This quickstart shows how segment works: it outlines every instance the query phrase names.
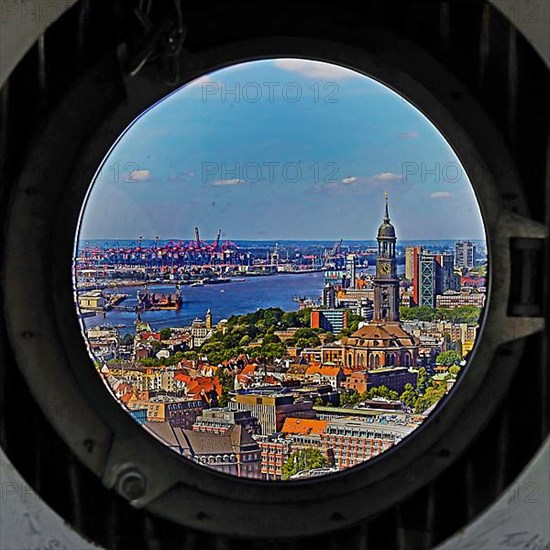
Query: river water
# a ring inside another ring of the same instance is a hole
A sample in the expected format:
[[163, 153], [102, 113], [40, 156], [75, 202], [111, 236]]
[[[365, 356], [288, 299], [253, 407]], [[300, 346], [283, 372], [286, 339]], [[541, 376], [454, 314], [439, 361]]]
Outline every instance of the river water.
[[[324, 272], [300, 274], [283, 274], [268, 276], [248, 277], [241, 281], [192, 287], [187, 285], [181, 287], [183, 303], [180, 311], [153, 311], [141, 312], [141, 318], [156, 330], [166, 327], [176, 327], [188, 325], [197, 317], [204, 319], [206, 312], [210, 309], [215, 323], [231, 316], [253, 312], [260, 308], [279, 307], [287, 311], [294, 311], [298, 309], [299, 304], [293, 300], [294, 295], [317, 299], [321, 296], [324, 280]], [[112, 311], [84, 318], [84, 323], [87, 328], [99, 325], [125, 325], [121, 330], [121, 334], [132, 331], [136, 316], [135, 312]], [[136, 293], [141, 287], [121, 287], [115, 290], [106, 290], [106, 292], [126, 293], [130, 296], [120, 304], [126, 306], [136, 306]], [[162, 293], [175, 292], [175, 286], [150, 286], [148, 291]]]
[[[268, 276], [247, 277], [241, 281], [192, 287], [188, 286], [181, 286], [183, 303], [180, 311], [147, 311], [140, 314], [143, 321], [148, 323], [156, 330], [168, 327], [178, 327], [188, 325], [196, 318], [204, 319], [207, 309], [211, 310], [214, 323], [229, 317], [253, 312], [260, 308], [279, 307], [286, 311], [298, 311], [299, 304], [292, 299], [297, 296], [318, 300], [323, 292], [324, 272], [313, 272], [299, 274], [279, 274]], [[111, 311], [84, 318], [83, 322], [86, 328], [101, 325], [125, 325], [119, 330], [122, 334], [133, 331], [136, 313], [123, 311]], [[130, 295], [120, 305], [133, 307], [137, 303], [136, 292], [144, 287], [133, 286], [106, 290], [107, 293], [124, 293]], [[150, 286], [148, 292], [170, 293], [177, 291], [173, 285]], [[362, 271], [372, 275], [376, 269], [373, 265]], [[398, 266], [398, 274], [404, 272], [404, 266]]]

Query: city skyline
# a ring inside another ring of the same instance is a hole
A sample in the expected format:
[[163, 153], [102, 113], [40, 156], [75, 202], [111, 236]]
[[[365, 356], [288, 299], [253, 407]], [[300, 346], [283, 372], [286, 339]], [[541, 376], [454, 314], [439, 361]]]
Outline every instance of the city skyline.
[[421, 246], [406, 248], [404, 272], [398, 269], [397, 237], [387, 194], [376, 234], [376, 247], [358, 245], [350, 255], [339, 240], [330, 247], [295, 246], [292, 254], [283, 254], [284, 247], [236, 247], [232, 241], [205, 243], [196, 232], [196, 241], [167, 245], [100, 248], [85, 246], [75, 260], [79, 312], [94, 364], [133, 419], [186, 459], [227, 474], [258, 480], [290, 480], [327, 475], [358, 465], [399, 444], [415, 430], [453, 388], [474, 346], [485, 297], [485, 261], [476, 266], [476, 245], [469, 241], [455, 242], [454, 253], [432, 253]]
[[[113, 148], [90, 193], [82, 219], [80, 240], [108, 239], [135, 240], [139, 234], [167, 240], [176, 238], [191, 239], [194, 226], [200, 227], [205, 239], [214, 239], [219, 227], [223, 238], [234, 240], [363, 240], [376, 229], [384, 191], [389, 191], [399, 240], [425, 240], [484, 239], [484, 228], [473, 190], [465, 175], [451, 183], [460, 165], [454, 153], [431, 123], [405, 100], [378, 82], [343, 68], [323, 63], [293, 60], [270, 60], [248, 63], [213, 73], [186, 86], [151, 108], [130, 127]], [[302, 94], [300, 101], [292, 102], [276, 94], [253, 102], [222, 95], [222, 90], [243, 90], [247, 83], [294, 83]], [[440, 168], [435, 176], [429, 173], [438, 163]], [[303, 175], [293, 182], [299, 166]], [[248, 179], [243, 176], [244, 167], [248, 167]]]

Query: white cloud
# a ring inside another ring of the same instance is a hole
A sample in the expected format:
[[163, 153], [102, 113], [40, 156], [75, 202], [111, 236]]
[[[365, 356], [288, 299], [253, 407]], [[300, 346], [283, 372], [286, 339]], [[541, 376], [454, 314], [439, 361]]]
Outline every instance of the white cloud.
[[390, 190], [394, 185], [398, 185], [403, 182], [403, 175], [391, 172], [383, 172], [366, 177], [358, 176], [349, 176], [337, 181], [330, 181], [313, 185], [310, 189], [313, 193], [318, 193], [336, 191], [342, 191], [346, 189], [353, 189], [358, 192], [365, 193], [370, 193], [371, 191]]
[[360, 75], [348, 69], [335, 65], [322, 62], [298, 59], [278, 59], [273, 62], [276, 67], [289, 71], [298, 73], [303, 76], [322, 79], [333, 80], [341, 80], [349, 78], [354, 78]]
[[235, 178], [233, 179], [222, 179], [214, 181], [212, 185], [217, 186], [223, 186], [238, 185], [246, 183], [246, 180]]
[[413, 131], [408, 131], [406, 132], [401, 132], [397, 134], [396, 135], [397, 138], [403, 140], [409, 140], [416, 139], [420, 136], [417, 132]]
[[438, 192], [434, 192], [430, 194], [430, 198], [436, 200], [447, 199], [452, 197], [452, 193], [445, 191], [440, 191]]
[[148, 170], [134, 170], [127, 175], [126, 181], [132, 183], [130, 182], [146, 181], [150, 180], [152, 176], [150, 171]]
[[401, 180], [403, 176], [400, 174], [395, 173], [391, 172], [385, 172], [374, 175], [370, 178], [375, 182], [388, 182]]

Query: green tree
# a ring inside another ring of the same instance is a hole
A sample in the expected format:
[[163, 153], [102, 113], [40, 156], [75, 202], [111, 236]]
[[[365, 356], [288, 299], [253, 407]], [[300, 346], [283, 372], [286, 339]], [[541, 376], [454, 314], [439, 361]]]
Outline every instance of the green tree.
[[320, 341], [317, 335], [315, 335], [309, 338], [298, 338], [296, 341], [296, 345], [301, 348], [316, 347], [320, 345]]
[[281, 326], [285, 329], [293, 327], [297, 327], [301, 326], [301, 320], [297, 313], [298, 312], [285, 312], [281, 318]]
[[317, 448], [305, 448], [291, 453], [287, 460], [283, 465], [282, 470], [282, 479], [286, 480], [301, 471], [309, 471], [318, 468], [329, 467], [329, 462], [326, 456]]
[[247, 334], [246, 334], [240, 339], [239, 344], [239, 346], [245, 347], [249, 345], [250, 344], [252, 340], [251, 337]]
[[244, 335], [237, 331], [233, 332], [233, 331], [226, 334], [223, 338], [223, 345], [225, 349], [238, 347], [239, 343], [241, 339]]
[[295, 331], [294, 336], [297, 340], [300, 339], [318, 338], [318, 332], [316, 329], [306, 328], [299, 328], [299, 329]]
[[220, 407], [224, 407], [228, 404], [230, 397], [230, 393], [233, 389], [234, 385], [234, 377], [232, 373], [226, 369], [218, 369], [217, 376], [220, 383], [222, 387], [222, 391], [221, 396], [218, 402]]
[[417, 386], [416, 388], [419, 395], [424, 394], [430, 384], [431, 380], [425, 368], [421, 367], [418, 372], [417, 382]]
[[276, 344], [281, 343], [281, 339], [276, 335], [274, 334], [267, 334], [262, 340], [262, 345], [269, 344]]
[[448, 373], [450, 378], [457, 378], [458, 375], [461, 369], [460, 370], [460, 366], [456, 365], [454, 365], [449, 368]]
[[305, 308], [303, 309], [298, 311], [297, 313], [298, 323], [296, 326], [302, 327], [306, 327], [306, 328], [310, 326], [310, 320], [312, 308]]
[[157, 341], [156, 340], [151, 343], [151, 345], [153, 354], [159, 353], [157, 352], [160, 351], [161, 347], [161, 344]]
[[171, 329], [169, 328], [163, 328], [160, 332], [161, 341], [162, 340], [166, 340], [170, 338], [172, 333]]
[[401, 402], [406, 406], [410, 408], [414, 408], [416, 401], [418, 398], [418, 393], [413, 386], [409, 383], [404, 385], [404, 390], [400, 397]]
[[437, 386], [432, 386], [427, 389], [425, 394], [418, 398], [415, 404], [415, 412], [419, 414], [424, 412], [430, 407], [441, 399], [445, 395], [446, 389], [446, 384], [441, 384]]
[[285, 355], [286, 351], [286, 346], [282, 343], [269, 343], [262, 346], [260, 350], [260, 354], [267, 359], [272, 361], [275, 359], [281, 358]]
[[435, 311], [435, 318], [437, 319], [449, 321], [455, 323], [465, 323], [473, 325], [478, 323], [481, 312], [481, 308], [474, 306], [460, 306], [456, 308], [437, 308]]
[[162, 360], [153, 357], [151, 358], [144, 358], [139, 360], [140, 365], [148, 367], [158, 367], [162, 365], [163, 364]]
[[455, 365], [459, 365], [462, 360], [461, 355], [456, 351], [452, 350], [448, 350], [443, 352], [437, 356], [436, 360], [436, 364], [442, 366], [451, 367]]
[[355, 313], [354, 311], [348, 309], [346, 310], [347, 322], [347, 329], [352, 333], [357, 331], [359, 327], [359, 323], [365, 320], [363, 317]]
[[400, 316], [402, 320], [408, 320], [431, 321], [435, 319], [435, 313], [434, 309], [428, 306], [422, 306], [414, 307], [400, 306]]
[[345, 391], [340, 394], [340, 406], [348, 404], [355, 405], [362, 401], [361, 394], [356, 390], [354, 389], [350, 391]]
[[391, 400], [395, 400], [399, 398], [399, 396], [397, 392], [386, 387], [383, 385], [378, 387], [372, 388], [367, 392], [367, 398], [372, 399], [376, 397], [380, 397]]

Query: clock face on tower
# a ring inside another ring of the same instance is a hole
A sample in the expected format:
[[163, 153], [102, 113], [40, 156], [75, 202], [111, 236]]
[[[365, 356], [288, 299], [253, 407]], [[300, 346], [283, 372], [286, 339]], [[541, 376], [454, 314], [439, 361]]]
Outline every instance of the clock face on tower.
[[383, 275], [389, 275], [391, 272], [391, 267], [389, 263], [385, 263], [385, 262], [379, 264], [379, 273]]

